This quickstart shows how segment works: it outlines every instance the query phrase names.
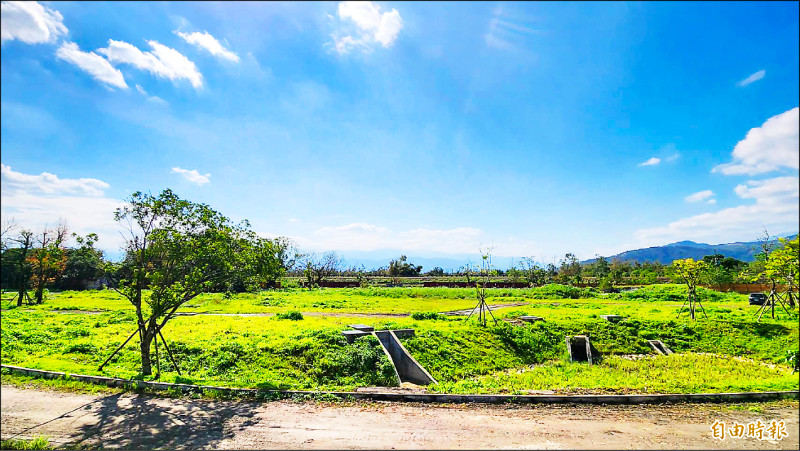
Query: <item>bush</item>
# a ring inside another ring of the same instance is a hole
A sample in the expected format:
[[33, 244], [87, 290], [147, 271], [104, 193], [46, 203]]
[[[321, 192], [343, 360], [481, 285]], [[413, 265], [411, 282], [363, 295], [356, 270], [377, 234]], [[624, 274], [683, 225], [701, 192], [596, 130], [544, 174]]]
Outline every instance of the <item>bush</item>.
[[302, 320], [304, 319], [302, 313], [297, 311], [288, 311], [290, 312], [276, 314], [276, 318], [279, 319], [287, 319], [296, 321], [298, 320]]
[[412, 319], [417, 320], [443, 320], [448, 319], [444, 316], [436, 312], [416, 312], [411, 314]]

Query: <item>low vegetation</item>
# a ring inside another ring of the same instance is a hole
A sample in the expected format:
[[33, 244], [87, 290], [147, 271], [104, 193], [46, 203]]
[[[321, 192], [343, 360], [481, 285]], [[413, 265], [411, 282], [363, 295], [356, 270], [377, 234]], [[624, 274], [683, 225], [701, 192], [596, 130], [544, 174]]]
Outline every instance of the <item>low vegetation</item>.
[[[700, 291], [707, 318], [701, 312], [697, 322], [678, 315], [685, 287], [675, 285], [647, 287], [633, 292], [572, 298], [538, 298], [549, 293], [569, 293], [559, 288], [511, 290], [487, 289], [489, 304], [525, 304], [494, 310], [498, 319], [514, 320], [521, 315], [542, 316], [545, 322], [517, 325], [504, 321], [482, 328], [460, 316], [443, 316], [438, 312], [475, 307], [474, 289], [420, 288], [277, 290], [226, 297], [222, 294], [203, 294], [178, 311], [186, 313], [264, 313], [260, 316], [204, 315], [177, 316], [163, 331], [182, 373], [180, 377], [161, 346], [161, 381], [270, 389], [351, 390], [364, 386], [390, 386], [398, 383], [392, 366], [376, 339], [368, 336], [348, 344], [340, 332], [350, 324], [365, 323], [380, 329], [415, 328], [417, 336], [403, 339], [404, 346], [440, 382], [431, 391], [462, 393], [523, 393], [534, 389], [561, 392], [703, 392], [798, 389], [798, 380], [786, 358], [787, 350], [796, 350], [799, 339], [797, 316], [757, 322], [744, 295]], [[134, 339], [100, 372], [96, 367], [136, 329], [135, 317], [126, 301], [107, 291], [54, 293], [45, 305], [17, 308], [3, 304], [2, 363], [72, 373], [151, 379], [140, 374], [141, 363]], [[598, 365], [568, 364], [563, 337], [588, 333], [604, 360]], [[660, 339], [679, 355], [629, 360], [630, 355], [653, 355], [648, 339]], [[613, 325], [600, 317], [607, 314], [623, 315], [624, 320]], [[373, 317], [353, 316], [356, 312], [373, 313]]]

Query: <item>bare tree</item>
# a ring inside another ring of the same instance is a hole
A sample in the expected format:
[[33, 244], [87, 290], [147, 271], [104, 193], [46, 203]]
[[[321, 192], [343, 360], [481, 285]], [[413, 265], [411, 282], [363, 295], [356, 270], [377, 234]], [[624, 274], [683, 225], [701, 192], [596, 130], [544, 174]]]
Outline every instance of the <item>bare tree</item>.
[[344, 262], [343, 258], [339, 256], [336, 252], [330, 251], [318, 258], [315, 253], [302, 254], [300, 259], [303, 270], [303, 275], [306, 277], [308, 288], [311, 289], [315, 286], [320, 286], [322, 282], [339, 271], [343, 268]]
[[5, 251], [8, 247], [8, 243], [10, 240], [11, 233], [18, 228], [18, 226], [12, 217], [12, 219], [3, 220], [2, 228], [0, 231], [0, 250]]

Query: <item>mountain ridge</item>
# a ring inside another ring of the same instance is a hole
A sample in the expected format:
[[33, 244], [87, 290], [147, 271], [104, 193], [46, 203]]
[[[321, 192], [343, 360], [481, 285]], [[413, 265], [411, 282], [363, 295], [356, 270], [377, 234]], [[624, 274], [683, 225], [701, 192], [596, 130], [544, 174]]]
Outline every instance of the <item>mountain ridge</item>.
[[[606, 258], [609, 262], [615, 260], [623, 262], [658, 262], [662, 264], [670, 264], [673, 260], [686, 258], [701, 259], [707, 255], [719, 254], [747, 262], [752, 262], [760, 251], [760, 241], [726, 243], [713, 245], [685, 240], [664, 245], [626, 251]], [[778, 238], [792, 239], [798, 235], [795, 233], [773, 238], [769, 243], [778, 243]], [[597, 260], [593, 258], [581, 262], [588, 263]]]

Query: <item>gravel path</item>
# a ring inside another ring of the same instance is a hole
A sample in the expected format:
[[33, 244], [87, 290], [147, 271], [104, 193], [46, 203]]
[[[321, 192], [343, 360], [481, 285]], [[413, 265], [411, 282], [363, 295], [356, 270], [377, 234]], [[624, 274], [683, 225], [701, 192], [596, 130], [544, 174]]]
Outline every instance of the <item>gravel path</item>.
[[[31, 438], [44, 434], [55, 444], [130, 449], [298, 449], [452, 449], [456, 448], [565, 449], [798, 449], [798, 402], [758, 404], [761, 413], [711, 404], [655, 406], [574, 406], [562, 405], [502, 406], [414, 404], [362, 402], [333, 404], [306, 402], [240, 402], [161, 398], [134, 394], [90, 395], [21, 388], [3, 385], [1, 438]], [[789, 436], [779, 441], [761, 441], [751, 438], [717, 440], [712, 437], [710, 426], [717, 420], [745, 424], [758, 419], [767, 424], [772, 420], [785, 420]]]

